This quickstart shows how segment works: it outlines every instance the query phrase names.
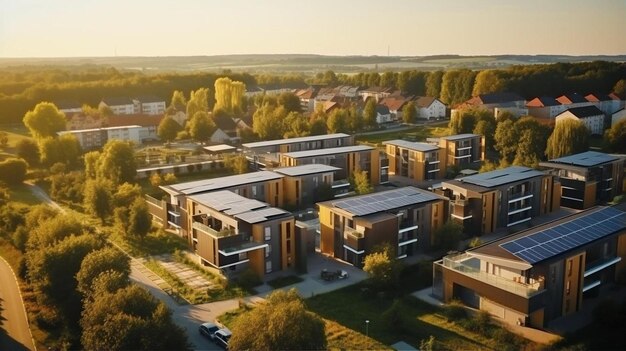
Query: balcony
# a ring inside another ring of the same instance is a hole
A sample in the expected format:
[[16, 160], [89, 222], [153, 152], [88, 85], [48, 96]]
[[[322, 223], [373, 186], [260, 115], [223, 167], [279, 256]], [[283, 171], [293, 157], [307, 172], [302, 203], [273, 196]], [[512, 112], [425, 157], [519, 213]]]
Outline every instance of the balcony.
[[235, 231], [230, 229], [223, 229], [219, 231], [211, 227], [200, 222], [193, 222], [192, 224], [192, 228], [199, 231], [203, 232], [217, 238], [221, 238], [229, 236], [236, 235]]
[[595, 261], [588, 265], [585, 269], [584, 276], [585, 278], [591, 275], [609, 267], [618, 263], [621, 261], [621, 257], [611, 257], [613, 258], [609, 258], [602, 260]]
[[[535, 283], [527, 284], [498, 276], [482, 271], [473, 265], [466, 264], [466, 262], [477, 259], [467, 254], [443, 257], [443, 260], [435, 263], [471, 278], [482, 282], [511, 293], [527, 298], [529, 298], [543, 291], [545, 287], [542, 276]], [[478, 266], [481, 264], [478, 261]]]
[[456, 219], [463, 220], [471, 219], [473, 216], [471, 212], [471, 209], [469, 201], [465, 199], [459, 199], [455, 200], [450, 200], [450, 216]]
[[346, 226], [344, 229], [344, 247], [351, 250], [355, 252], [359, 252], [364, 251], [365, 243], [364, 234], [357, 231], [356, 229]]
[[508, 195], [509, 199], [508, 201], [509, 205], [511, 203], [520, 201], [531, 198], [534, 196], [531, 192], [527, 191], [526, 192], [522, 192], [512, 193]]

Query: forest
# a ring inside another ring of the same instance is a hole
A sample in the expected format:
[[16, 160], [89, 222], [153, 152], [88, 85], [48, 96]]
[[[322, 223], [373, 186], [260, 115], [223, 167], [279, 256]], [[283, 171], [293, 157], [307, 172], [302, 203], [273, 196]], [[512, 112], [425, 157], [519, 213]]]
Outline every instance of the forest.
[[[217, 78], [224, 77], [243, 82], [247, 87], [264, 86], [296, 88], [305, 87], [309, 84], [335, 85], [346, 84], [363, 86], [383, 86], [399, 89], [407, 95], [434, 96], [453, 106], [477, 94], [506, 91], [515, 92], [529, 99], [539, 96], [557, 96], [567, 93], [576, 92], [587, 94], [591, 92], [610, 93], [618, 81], [626, 78], [626, 63], [595, 61], [579, 63], [559, 63], [543, 65], [523, 65], [500, 69], [479, 70], [457, 69], [442, 71], [420, 71], [416, 70], [397, 72], [345, 74], [336, 74], [332, 71], [320, 72], [312, 76], [294, 73], [282, 75], [237, 73], [226, 70], [220, 73], [165, 73], [150, 75], [137, 71], [122, 71], [111, 67], [94, 65], [70, 66], [13, 66], [0, 69], [0, 124], [19, 123], [26, 112], [42, 101], [69, 101], [96, 106], [103, 97], [152, 95], [168, 101], [174, 89], [187, 92], [204, 87], [213, 87]], [[214, 102], [214, 91], [210, 89], [209, 95], [210, 105]]]

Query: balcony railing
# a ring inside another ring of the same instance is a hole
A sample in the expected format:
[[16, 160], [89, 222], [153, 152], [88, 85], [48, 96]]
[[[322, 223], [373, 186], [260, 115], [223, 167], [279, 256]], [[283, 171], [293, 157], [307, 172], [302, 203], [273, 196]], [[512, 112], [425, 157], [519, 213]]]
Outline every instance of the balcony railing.
[[509, 194], [509, 198], [508, 203], [511, 203], [524, 200], [525, 199], [532, 198], [534, 195], [529, 191], [525, 191], [527, 192], [521, 192], [513, 193]]
[[210, 235], [218, 238], [230, 236], [236, 234], [233, 230], [227, 229], [219, 231], [216, 230], [200, 222], [193, 222], [192, 224], [192, 228], [198, 230], [202, 231]]
[[488, 273], [477, 268], [464, 264], [463, 261], [475, 258], [467, 254], [460, 254], [462, 255], [444, 257], [443, 260], [435, 263], [460, 273], [471, 278], [488, 284], [503, 290], [528, 298], [544, 290], [543, 282], [539, 281], [532, 284], [527, 284], [518, 282]]

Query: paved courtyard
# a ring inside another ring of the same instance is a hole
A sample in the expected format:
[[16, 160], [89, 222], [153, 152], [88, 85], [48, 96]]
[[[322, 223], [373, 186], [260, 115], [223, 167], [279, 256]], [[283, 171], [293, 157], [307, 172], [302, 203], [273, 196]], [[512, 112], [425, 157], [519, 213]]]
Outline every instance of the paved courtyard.
[[171, 273], [177, 277], [186, 285], [197, 290], [205, 290], [209, 288], [216, 287], [216, 283], [212, 282], [196, 271], [182, 263], [174, 261], [171, 255], [152, 256], [158, 263]]

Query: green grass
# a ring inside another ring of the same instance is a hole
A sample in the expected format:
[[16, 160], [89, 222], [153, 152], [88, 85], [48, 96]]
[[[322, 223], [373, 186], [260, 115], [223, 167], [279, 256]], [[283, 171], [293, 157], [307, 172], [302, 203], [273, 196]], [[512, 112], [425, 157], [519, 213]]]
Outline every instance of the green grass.
[[160, 229], [153, 230], [142, 240], [124, 237], [118, 230], [114, 230], [112, 227], [108, 227], [105, 231], [109, 233], [109, 239], [124, 249], [129, 254], [134, 257], [145, 257], [153, 255], [172, 254], [177, 250], [185, 250], [188, 246], [185, 240], [171, 233], [168, 233]]
[[19, 141], [27, 139], [32, 139], [29, 135], [28, 131], [23, 126], [20, 128], [16, 126], [14, 127], [8, 127], [4, 126], [1, 131], [5, 132], [8, 137], [8, 142], [6, 147], [0, 148], [3, 152], [0, 153], [0, 158], [6, 158], [9, 156], [14, 157], [16, 153], [16, 146]]
[[276, 278], [267, 282], [267, 284], [273, 288], [273, 289], [277, 289], [294, 284], [295, 284], [299, 283], [303, 281], [303, 279], [295, 275], [288, 275], [290, 276], [280, 277]]
[[384, 133], [365, 135], [358, 135], [356, 138], [357, 141], [375, 144], [380, 144], [384, 141], [396, 139], [410, 138], [416, 141], [424, 141], [428, 138], [433, 137], [437, 137], [449, 135], [448, 122], [439, 123], [425, 126], [418, 126], [399, 131], [392, 131]]

